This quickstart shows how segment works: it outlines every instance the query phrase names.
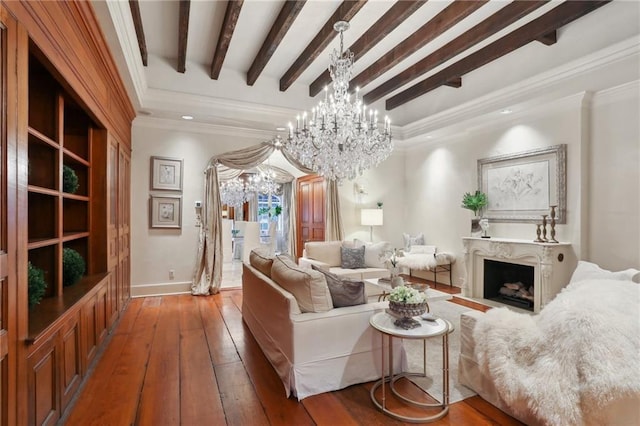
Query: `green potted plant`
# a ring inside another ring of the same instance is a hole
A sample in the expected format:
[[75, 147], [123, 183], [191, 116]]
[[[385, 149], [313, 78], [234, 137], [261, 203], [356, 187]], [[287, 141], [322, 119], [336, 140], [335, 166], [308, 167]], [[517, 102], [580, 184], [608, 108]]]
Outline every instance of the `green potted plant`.
[[77, 282], [84, 274], [86, 268], [85, 261], [82, 257], [76, 250], [69, 248], [63, 248], [63, 286], [70, 286]]
[[40, 303], [40, 302], [44, 296], [46, 290], [47, 284], [44, 277], [44, 272], [41, 268], [35, 267], [29, 260], [28, 265], [28, 298], [29, 308], [30, 308]]
[[74, 194], [77, 190], [79, 186], [79, 181], [77, 176], [74, 170], [70, 167], [66, 165], [63, 165], [63, 191], [66, 193]]
[[481, 232], [480, 222], [480, 218], [478, 216], [479, 212], [481, 212], [483, 208], [487, 206], [488, 202], [487, 195], [480, 190], [476, 190], [473, 194], [468, 192], [463, 195], [461, 207], [473, 211], [475, 218], [472, 219], [471, 226], [471, 230], [472, 234]]

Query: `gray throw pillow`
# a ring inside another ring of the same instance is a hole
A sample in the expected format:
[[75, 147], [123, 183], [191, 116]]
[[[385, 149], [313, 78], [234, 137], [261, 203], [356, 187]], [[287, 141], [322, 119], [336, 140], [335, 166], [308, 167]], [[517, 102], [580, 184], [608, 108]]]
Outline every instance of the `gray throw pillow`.
[[324, 274], [331, 297], [334, 308], [364, 304], [367, 303], [364, 282], [352, 279], [342, 278], [334, 274], [317, 267], [316, 265], [312, 265], [312, 268]]
[[356, 248], [349, 248], [342, 246], [341, 249], [341, 267], [344, 269], [351, 269], [364, 268], [365, 266], [364, 256], [365, 252], [365, 247], [363, 246]]

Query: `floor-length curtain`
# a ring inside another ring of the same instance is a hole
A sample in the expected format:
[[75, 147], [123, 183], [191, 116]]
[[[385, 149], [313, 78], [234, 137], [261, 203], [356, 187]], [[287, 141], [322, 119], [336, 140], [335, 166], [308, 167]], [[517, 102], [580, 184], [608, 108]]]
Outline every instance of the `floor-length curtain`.
[[206, 295], [218, 293], [221, 284], [222, 274], [222, 228], [221, 205], [218, 188], [218, 177], [216, 167], [210, 167], [205, 171], [204, 194], [198, 245], [197, 260], [190, 292], [194, 295]]
[[295, 259], [297, 256], [297, 232], [296, 228], [297, 220], [297, 178], [292, 183], [291, 191], [289, 199], [291, 208], [289, 214], [289, 254]]
[[221, 205], [219, 193], [218, 173], [228, 178], [232, 178], [241, 174], [243, 170], [249, 169], [265, 162], [275, 149], [272, 143], [263, 143], [256, 146], [230, 152], [211, 159], [205, 171], [205, 191], [203, 198], [205, 202], [202, 214], [202, 221], [198, 237], [198, 250], [191, 289], [192, 295], [206, 295], [218, 293], [221, 285], [222, 273], [222, 262]]
[[325, 241], [339, 241], [343, 239], [344, 235], [339, 199], [338, 184], [336, 180], [327, 180], [326, 201], [325, 234]]
[[291, 196], [293, 189], [293, 182], [289, 182], [282, 185], [282, 218], [283, 230], [282, 243], [278, 242], [277, 249], [278, 251], [295, 255], [295, 254], [290, 251], [291, 247], [290, 241], [291, 231], [291, 210], [296, 208], [291, 203]]

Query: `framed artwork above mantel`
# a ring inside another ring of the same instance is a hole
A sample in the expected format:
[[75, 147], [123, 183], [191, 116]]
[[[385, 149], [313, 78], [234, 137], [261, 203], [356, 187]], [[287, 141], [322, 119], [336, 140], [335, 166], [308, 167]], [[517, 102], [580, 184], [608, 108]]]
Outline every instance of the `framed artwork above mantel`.
[[487, 194], [488, 204], [482, 216], [496, 222], [521, 222], [540, 223], [543, 214], [549, 214], [551, 206], [557, 206], [555, 221], [560, 224], [566, 223], [566, 144], [558, 145], [511, 154], [492, 157], [478, 160], [478, 185], [480, 190]]

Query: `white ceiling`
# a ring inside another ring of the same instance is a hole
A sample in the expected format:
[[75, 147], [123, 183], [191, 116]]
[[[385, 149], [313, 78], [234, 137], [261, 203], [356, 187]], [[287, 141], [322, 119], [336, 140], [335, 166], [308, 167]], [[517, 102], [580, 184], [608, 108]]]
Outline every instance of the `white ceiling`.
[[[279, 80], [342, 2], [335, 0], [308, 0], [290, 29], [253, 86], [246, 85], [246, 73], [283, 5], [283, 1], [245, 0], [218, 81], [208, 76], [227, 5], [227, 1], [191, 1], [185, 73], [176, 72], [178, 49], [178, 1], [143, 0], [139, 2], [148, 54], [148, 65], [143, 67], [128, 1], [94, 1], [93, 5], [135, 106], [140, 114], [176, 121], [184, 114], [195, 116], [195, 122], [263, 131], [267, 137], [274, 135], [276, 127], [287, 125], [299, 111], [310, 108], [319, 100], [309, 97], [308, 86], [327, 68], [330, 51], [339, 45], [336, 37], [285, 93], [279, 90]], [[583, 90], [596, 90], [639, 78], [640, 65], [618, 69], [612, 59], [607, 62], [610, 72], [594, 65], [596, 59], [631, 47], [637, 54], [640, 29], [640, 1], [613, 1], [558, 30], [558, 42], [551, 46], [533, 42], [463, 76], [461, 88], [440, 87], [386, 113], [383, 99], [371, 105], [391, 117], [400, 140], [433, 131], [452, 121], [459, 121], [461, 111], [468, 111], [467, 116], [491, 113], [506, 107], [516, 108], [539, 97], [550, 96], [551, 92], [571, 94]], [[506, 6], [510, 2], [494, 0], [485, 5], [362, 89], [366, 93]], [[355, 63], [355, 75], [363, 70], [450, 4], [450, 1], [431, 0], [418, 9], [402, 24]], [[395, 1], [371, 0], [350, 21], [351, 29], [345, 33], [345, 47], [351, 46]], [[553, 0], [515, 23], [391, 94], [396, 93], [435, 73], [552, 9], [562, 2]]]

